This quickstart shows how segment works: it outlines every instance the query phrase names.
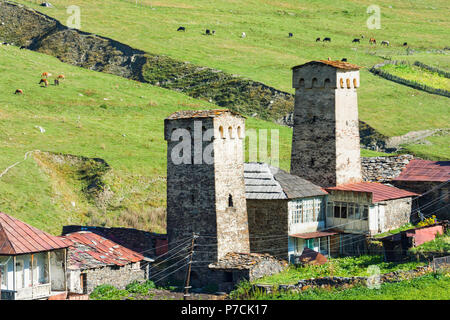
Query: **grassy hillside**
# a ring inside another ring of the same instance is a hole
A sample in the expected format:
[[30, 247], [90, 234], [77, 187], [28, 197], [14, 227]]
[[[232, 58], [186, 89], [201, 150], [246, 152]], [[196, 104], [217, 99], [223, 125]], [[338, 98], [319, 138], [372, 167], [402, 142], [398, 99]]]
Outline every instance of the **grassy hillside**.
[[[235, 74], [239, 74], [292, 93], [290, 67], [314, 59], [340, 59], [344, 56], [350, 61], [368, 68], [386, 58], [407, 54], [402, 42], [408, 42], [409, 46], [422, 56], [437, 55], [441, 65], [448, 68], [450, 61], [449, 54], [426, 53], [427, 51], [441, 49], [448, 45], [450, 37], [446, 31], [450, 25], [447, 15], [449, 4], [445, 0], [396, 2], [388, 1], [377, 2], [381, 9], [381, 29], [368, 29], [366, 23], [369, 16], [365, 11], [372, 1], [329, 1], [269, 1], [261, 0], [239, 1], [171, 0], [167, 1], [133, 0], [114, 0], [100, 3], [90, 0], [81, 0], [76, 3], [81, 9], [81, 29], [109, 37], [146, 51], [168, 55], [177, 59], [216, 68]], [[361, 85], [359, 97], [361, 119], [387, 136], [401, 135], [413, 130], [446, 127], [449, 121], [447, 98], [422, 93], [410, 88], [394, 84], [370, 74], [367, 69], [361, 72]], [[65, 7], [74, 4], [70, 1], [58, 0], [53, 3], [56, 8], [44, 8], [33, 5], [33, 1], [20, 1], [64, 22], [69, 18]], [[369, 46], [367, 39], [372, 36], [380, 40], [389, 40], [392, 47]], [[315, 42], [316, 37], [331, 37], [332, 43]], [[352, 39], [361, 35], [366, 35], [361, 44], [352, 44]], [[203, 36], [205, 29], [216, 30], [216, 36]], [[180, 25], [186, 26], [187, 32], [175, 32]], [[241, 32], [247, 32], [245, 40], [240, 37]], [[288, 38], [288, 32], [293, 32], [294, 38]]]
[[[133, 226], [164, 233], [165, 211], [166, 142], [163, 137], [163, 119], [173, 112], [182, 109], [205, 109], [218, 107], [208, 103], [193, 99], [181, 94], [111, 75], [91, 71], [64, 64], [52, 57], [14, 47], [0, 46], [0, 70], [3, 76], [0, 81], [0, 174], [8, 167], [23, 160], [26, 152], [34, 150], [42, 151], [29, 154], [28, 158], [5, 173], [0, 179], [0, 210], [13, 215], [37, 227], [58, 234], [63, 224], [82, 223]], [[288, 171], [292, 132], [290, 128], [255, 119], [247, 119], [247, 129], [267, 128], [280, 130], [280, 166]], [[51, 85], [46, 88], [37, 85], [43, 71], [48, 71], [55, 75], [64, 74], [66, 78], [59, 87]], [[96, 174], [100, 175], [106, 191], [94, 196], [89, 193], [89, 185]], [[53, 152], [79, 156], [104, 159], [110, 168], [105, 169], [92, 159], [56, 156]], [[16, 88], [22, 88], [25, 95], [14, 95]], [[19, 63], [22, 71], [17, 72]], [[46, 131], [41, 133], [40, 127]]]

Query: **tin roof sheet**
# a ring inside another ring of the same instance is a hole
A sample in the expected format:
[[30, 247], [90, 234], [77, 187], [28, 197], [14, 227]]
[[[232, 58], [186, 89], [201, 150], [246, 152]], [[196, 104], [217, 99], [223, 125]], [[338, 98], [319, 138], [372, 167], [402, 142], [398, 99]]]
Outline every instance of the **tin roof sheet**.
[[404, 181], [422, 181], [445, 182], [450, 180], [450, 161], [440, 161], [418, 160], [411, 160], [395, 180]]

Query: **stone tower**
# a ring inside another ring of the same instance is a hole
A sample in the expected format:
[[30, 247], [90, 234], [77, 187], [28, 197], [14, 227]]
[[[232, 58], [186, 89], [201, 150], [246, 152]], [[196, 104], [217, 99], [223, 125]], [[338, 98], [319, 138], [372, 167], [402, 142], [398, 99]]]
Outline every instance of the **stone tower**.
[[320, 60], [293, 67], [293, 86], [295, 90], [294, 123], [291, 162], [291, 174], [297, 175], [323, 187], [328, 187], [362, 181], [360, 157], [360, 144], [358, 114], [357, 89], [360, 83], [359, 74], [360, 67], [346, 62]]
[[[249, 253], [249, 240], [246, 205], [243, 160], [244, 155], [243, 150], [245, 134], [245, 118], [228, 110], [187, 110], [174, 113], [165, 119], [164, 137], [168, 144], [167, 153], [167, 232], [170, 249], [178, 245], [180, 240], [191, 237], [194, 232], [200, 235], [196, 242], [202, 250], [195, 253], [195, 260], [200, 261], [215, 262], [229, 252]], [[192, 265], [194, 272], [199, 265]]]

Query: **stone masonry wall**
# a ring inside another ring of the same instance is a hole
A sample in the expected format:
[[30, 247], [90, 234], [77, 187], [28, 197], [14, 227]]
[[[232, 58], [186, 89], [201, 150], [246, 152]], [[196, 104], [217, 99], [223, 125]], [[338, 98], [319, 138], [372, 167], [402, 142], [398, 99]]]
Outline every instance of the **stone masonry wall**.
[[[247, 200], [248, 221], [250, 238], [250, 252], [261, 253], [268, 253], [275, 254], [283, 259], [287, 259], [288, 249], [288, 240], [279, 236], [288, 233], [288, 209], [287, 200]], [[280, 256], [278, 255], [285, 252], [285, 256]]]
[[412, 201], [411, 197], [406, 197], [408, 198], [397, 199], [386, 201], [385, 216], [384, 222], [383, 231], [392, 230], [402, 226], [405, 224], [410, 222], [410, 218], [412, 205]]
[[145, 281], [145, 270], [140, 269], [140, 263], [133, 263], [117, 268], [108, 266], [100, 268], [86, 270], [86, 271], [81, 273], [86, 273], [87, 281], [87, 293], [91, 293], [97, 286], [104, 284], [109, 284], [114, 286], [120, 289], [125, 289], [126, 285], [134, 281]]
[[363, 180], [373, 182], [387, 182], [397, 177], [406, 166], [414, 157], [411, 155], [406, 154], [404, 155], [394, 156], [372, 157], [365, 157], [361, 158]]

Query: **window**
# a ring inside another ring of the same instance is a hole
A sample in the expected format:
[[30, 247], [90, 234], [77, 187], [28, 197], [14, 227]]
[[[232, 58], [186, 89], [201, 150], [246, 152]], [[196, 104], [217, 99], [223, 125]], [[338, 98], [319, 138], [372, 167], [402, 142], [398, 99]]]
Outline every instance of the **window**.
[[340, 80], [340, 87], [343, 88], [344, 88], [344, 83], [342, 77]]
[[240, 126], [238, 126], [237, 130], [237, 134], [239, 139], [242, 139], [242, 131]]
[[224, 131], [222, 126], [220, 126], [219, 129], [220, 138], [224, 139], [225, 138], [224, 135]]
[[340, 218], [340, 204], [335, 202], [334, 205], [334, 218]]
[[16, 271], [16, 284], [17, 288], [24, 288], [25, 284], [24, 261], [23, 263], [23, 260], [17, 260], [15, 265]]
[[346, 79], [346, 84], [348, 89], [351, 88], [350, 83], [350, 79]]
[[231, 272], [224, 272], [224, 282], [232, 282], [233, 280], [233, 273]]
[[299, 87], [304, 87], [305, 85], [305, 81], [302, 77], [299, 81]]
[[359, 219], [357, 220], [361, 219], [361, 213], [362, 207], [360, 205], [356, 204], [355, 205], [355, 210], [354, 219]]
[[369, 209], [367, 205], [364, 205], [362, 219], [364, 220], [368, 220], [368, 215]]
[[355, 79], [353, 79], [353, 84], [354, 88], [357, 88], [357, 80]]
[[317, 87], [317, 82], [318, 82], [317, 78], [313, 78], [312, 81], [312, 87]]
[[0, 263], [4, 263], [2, 264], [0, 264], [0, 270], [1, 284], [0, 282], [1, 288], [6, 289], [7, 285], [7, 266], [6, 261], [1, 261], [0, 259]]
[[233, 207], [233, 199], [231, 194], [229, 194], [228, 199], [228, 207]]
[[228, 128], [228, 134], [230, 139], [234, 139], [233, 132], [233, 130], [231, 126]]
[[345, 218], [346, 220], [347, 216], [347, 203], [341, 203], [341, 209], [340, 214], [341, 212], [341, 218]]
[[328, 79], [325, 79], [324, 83], [324, 87], [330, 87], [331, 82], [330, 79], [326, 78]]
[[323, 237], [319, 238], [319, 240], [320, 245], [319, 246], [320, 253], [324, 254], [328, 254], [328, 237]]
[[354, 211], [355, 205], [352, 203], [348, 203], [347, 208], [348, 219], [354, 219]]

